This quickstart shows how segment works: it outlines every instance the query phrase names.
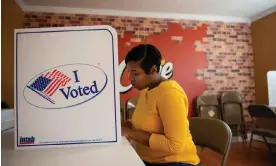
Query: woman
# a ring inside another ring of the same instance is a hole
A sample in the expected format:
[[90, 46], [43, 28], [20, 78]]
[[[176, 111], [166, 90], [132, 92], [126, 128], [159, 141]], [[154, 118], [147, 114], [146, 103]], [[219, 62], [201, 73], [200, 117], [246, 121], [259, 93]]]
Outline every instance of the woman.
[[129, 72], [130, 79], [133, 86], [141, 92], [133, 115], [131, 121], [122, 121], [122, 134], [128, 138], [134, 140], [136, 143], [136, 150], [138, 154], [147, 166], [153, 166], [157, 165], [162, 166], [187, 166], [200, 165], [200, 160], [197, 154], [197, 150], [189, 130], [189, 123], [187, 118], [188, 112], [188, 102], [186, 94], [178, 83], [172, 80], [167, 80], [160, 75], [159, 71], [161, 63], [161, 55], [158, 49], [152, 45], [147, 44], [143, 44], [135, 47], [128, 53], [125, 59], [126, 67]]

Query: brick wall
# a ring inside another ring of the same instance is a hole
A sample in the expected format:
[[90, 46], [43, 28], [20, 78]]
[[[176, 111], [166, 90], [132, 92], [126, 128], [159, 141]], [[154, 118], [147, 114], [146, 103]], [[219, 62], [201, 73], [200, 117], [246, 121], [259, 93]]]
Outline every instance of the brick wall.
[[[249, 24], [241, 23], [231, 23], [198, 21], [194, 21], [177, 19], [141, 18], [127, 17], [107, 16], [76, 14], [39, 13], [27, 12], [25, 16], [24, 26], [27, 28], [42, 27], [60, 27], [67, 26], [90, 25], [112, 25], [117, 31], [119, 37], [123, 38], [126, 34], [130, 34], [134, 37], [130, 38], [130, 42], [140, 42], [147, 38], [150, 35], [158, 35], [169, 30], [168, 29], [170, 24], [178, 24], [184, 29], [192, 29], [196, 30], [204, 25], [207, 27], [206, 36], [194, 43], [196, 51], [200, 51], [204, 53], [208, 65], [204, 68], [199, 68], [194, 75], [197, 79], [206, 82], [207, 88], [204, 92], [204, 94], [220, 94], [225, 91], [234, 90], [240, 92], [243, 98], [245, 110], [249, 104], [254, 103], [255, 97], [253, 65], [253, 57], [251, 35], [251, 28]], [[172, 40], [174, 40], [181, 43], [182, 38], [177, 36], [172, 36]], [[250, 126], [250, 120], [247, 111], [245, 111], [245, 117]]]

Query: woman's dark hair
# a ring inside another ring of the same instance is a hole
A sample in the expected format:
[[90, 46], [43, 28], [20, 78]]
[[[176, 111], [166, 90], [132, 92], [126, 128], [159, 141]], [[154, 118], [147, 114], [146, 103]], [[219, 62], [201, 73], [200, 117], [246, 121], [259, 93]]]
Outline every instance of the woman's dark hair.
[[157, 69], [157, 72], [159, 72], [161, 63], [161, 54], [159, 50], [154, 46], [150, 44], [141, 44], [137, 46], [136, 46], [130, 50], [126, 56], [125, 61], [126, 64], [131, 61], [136, 61], [134, 62], [140, 61], [140, 67], [144, 70], [146, 74], [148, 74], [150, 69], [152, 68], [152, 66], [156, 65]]

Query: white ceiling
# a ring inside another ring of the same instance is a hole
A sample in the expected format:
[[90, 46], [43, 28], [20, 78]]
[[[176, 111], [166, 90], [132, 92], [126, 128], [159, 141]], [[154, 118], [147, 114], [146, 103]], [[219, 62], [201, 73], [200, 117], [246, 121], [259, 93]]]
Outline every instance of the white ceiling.
[[107, 14], [120, 15], [128, 15], [132, 16], [134, 15], [149, 16], [149, 17], [157, 15], [168, 17], [179, 17], [195, 19], [194, 17], [209, 19], [207, 17], [223, 21], [225, 19], [240, 21], [249, 22], [276, 11], [276, 0], [17, 0], [23, 9], [30, 11], [47, 11], [52, 12], [57, 10], [62, 12], [87, 13]]

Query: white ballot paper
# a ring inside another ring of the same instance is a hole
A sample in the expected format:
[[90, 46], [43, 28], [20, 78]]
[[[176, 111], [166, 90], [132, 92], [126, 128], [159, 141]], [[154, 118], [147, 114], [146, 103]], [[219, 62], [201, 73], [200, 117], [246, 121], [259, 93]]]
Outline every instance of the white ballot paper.
[[85, 145], [118, 144], [121, 140], [119, 97], [118, 58], [118, 52], [117, 33], [111, 26], [80, 26], [78, 27], [40, 28], [28, 29], [19, 29], [15, 30], [15, 115], [15, 147], [43, 147]]

